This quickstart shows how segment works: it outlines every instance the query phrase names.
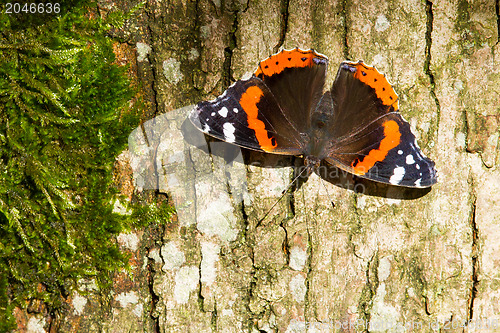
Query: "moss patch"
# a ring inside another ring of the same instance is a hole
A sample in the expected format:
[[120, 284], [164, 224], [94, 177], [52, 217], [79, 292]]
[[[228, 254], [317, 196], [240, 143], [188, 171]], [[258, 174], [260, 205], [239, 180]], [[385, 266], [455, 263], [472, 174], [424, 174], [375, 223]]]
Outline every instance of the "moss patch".
[[0, 21], [1, 40], [0, 45], [0, 331], [10, 330], [16, 325], [11, 313], [15, 306], [25, 307], [28, 300], [38, 299], [45, 303], [50, 311], [61, 305], [63, 300], [83, 277], [94, 277], [102, 289], [109, 285], [111, 276], [118, 268], [126, 266], [127, 257], [119, 251], [115, 238], [118, 233], [134, 225], [152, 223], [151, 218], [134, 219], [144, 215], [144, 208], [128, 217], [113, 213], [113, 202], [118, 194], [113, 184], [113, 167], [116, 157], [126, 146], [129, 133], [137, 126], [139, 119], [137, 110], [128, 107], [134, 93], [124, 67], [114, 64], [115, 59], [110, 40], [105, 34], [113, 22], [123, 22], [117, 14], [108, 16], [111, 20], [89, 19], [88, 12], [93, 12], [94, 3], [75, 3], [61, 1], [61, 13], [51, 16], [32, 16], [28, 25], [22, 21], [22, 17], [3, 15]]

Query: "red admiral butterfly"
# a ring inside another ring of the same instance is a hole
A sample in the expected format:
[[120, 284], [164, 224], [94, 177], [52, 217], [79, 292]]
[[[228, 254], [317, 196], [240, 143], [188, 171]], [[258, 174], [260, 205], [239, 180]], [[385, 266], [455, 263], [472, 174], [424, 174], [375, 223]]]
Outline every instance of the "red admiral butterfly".
[[307, 169], [313, 170], [323, 161], [361, 177], [388, 184], [411, 187], [430, 187], [438, 181], [433, 161], [423, 155], [408, 124], [398, 111], [398, 96], [384, 76], [375, 69], [360, 62], [342, 62], [331, 90], [323, 93], [328, 61], [327, 57], [312, 50], [305, 51], [298, 49], [284, 50], [261, 62], [251, 78], [235, 82], [220, 96], [211, 102], [200, 102], [190, 115], [191, 122], [206, 134], [248, 149], [277, 154], [304, 156]]

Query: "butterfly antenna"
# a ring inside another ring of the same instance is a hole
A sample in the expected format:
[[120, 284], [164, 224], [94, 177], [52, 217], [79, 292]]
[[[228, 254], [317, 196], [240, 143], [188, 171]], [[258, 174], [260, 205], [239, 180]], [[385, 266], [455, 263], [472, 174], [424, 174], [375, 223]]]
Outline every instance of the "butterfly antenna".
[[263, 221], [270, 213], [274, 207], [278, 204], [288, 191], [295, 182], [301, 177], [303, 173], [309, 169], [308, 167], [305, 167], [290, 183], [287, 187], [282, 193], [280, 197], [278, 199], [267, 212], [259, 221], [256, 226], [256, 227], [260, 226]]
[[335, 208], [335, 204], [331, 198], [331, 197], [327, 188], [324, 182], [326, 181], [324, 179], [320, 177], [321, 181], [322, 184], [332, 205], [332, 208]]

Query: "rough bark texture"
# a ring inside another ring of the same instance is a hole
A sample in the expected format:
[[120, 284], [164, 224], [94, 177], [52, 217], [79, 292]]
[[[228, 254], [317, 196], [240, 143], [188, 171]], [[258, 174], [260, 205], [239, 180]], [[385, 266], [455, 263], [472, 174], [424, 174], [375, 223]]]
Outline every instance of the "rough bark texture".
[[[111, 299], [89, 295], [74, 295], [68, 302], [70, 309], [60, 320], [63, 331], [156, 332], [346, 332], [364, 331], [417, 332], [464, 332], [463, 321], [474, 320], [478, 332], [500, 332], [500, 178], [498, 149], [500, 112], [500, 17], [498, 1], [343, 0], [315, 1], [268, 0], [256, 1], [220, 0], [148, 1], [128, 41], [137, 49], [137, 58], [127, 60], [137, 64], [138, 74], [151, 103], [145, 118], [158, 117], [132, 136], [130, 152], [124, 152], [122, 160], [131, 162], [137, 191], [154, 187], [168, 194], [178, 210], [178, 217], [161, 231], [131, 233], [118, 240], [134, 254], [133, 271], [117, 278]], [[259, 220], [267, 213], [293, 178], [293, 168], [299, 161], [247, 152], [233, 152], [237, 162], [227, 164], [228, 146], [215, 142], [206, 147], [203, 136], [184, 139], [182, 130], [188, 110], [169, 111], [220, 95], [233, 81], [251, 73], [260, 61], [280, 49], [297, 47], [316, 49], [330, 58], [328, 85], [332, 83], [341, 60], [364, 60], [386, 74], [399, 96], [401, 113], [410, 123], [425, 154], [435, 160], [440, 182], [429, 191], [413, 191], [363, 182], [364, 193], [354, 193], [352, 177], [346, 176], [341, 186], [322, 181], [316, 174], [286, 195], [260, 224]], [[158, 172], [158, 178], [144, 178], [147, 171]], [[251, 164], [260, 161], [264, 167]]]

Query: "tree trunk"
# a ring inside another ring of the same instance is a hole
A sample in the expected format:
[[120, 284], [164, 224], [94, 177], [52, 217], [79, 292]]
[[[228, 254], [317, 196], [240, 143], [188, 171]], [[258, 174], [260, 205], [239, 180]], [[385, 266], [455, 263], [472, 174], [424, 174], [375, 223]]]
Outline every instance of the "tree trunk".
[[[83, 309], [71, 311], [61, 319], [65, 332], [84, 328], [89, 331], [200, 332], [362, 332], [431, 331], [464, 332], [464, 322], [471, 321], [477, 331], [500, 332], [500, 230], [500, 179], [498, 150], [500, 103], [500, 17], [498, 1], [379, 1], [297, 1], [281, 0], [243, 1], [148, 1], [129, 39], [137, 49], [137, 58], [127, 60], [136, 65], [145, 96], [151, 101], [146, 119], [157, 116], [132, 134], [129, 150], [121, 156], [132, 165], [136, 193], [152, 189], [167, 194], [176, 207], [178, 215], [159, 233], [138, 230], [118, 240], [133, 253], [133, 272], [118, 276], [108, 312], [98, 309], [103, 300], [75, 295], [69, 302], [75, 310], [82, 297], [86, 298]], [[340, 176], [341, 183], [324, 181], [315, 174], [291, 188], [282, 200], [278, 200], [293, 178], [298, 160], [240, 150], [216, 141], [208, 142], [185, 121], [190, 108], [179, 108], [219, 96], [233, 81], [253, 72], [260, 61], [281, 48], [313, 48], [329, 57], [327, 85], [331, 85], [341, 60], [362, 60], [377, 67], [393, 85], [399, 96], [401, 114], [410, 122], [424, 153], [436, 162], [440, 182], [429, 191], [404, 189]]]

